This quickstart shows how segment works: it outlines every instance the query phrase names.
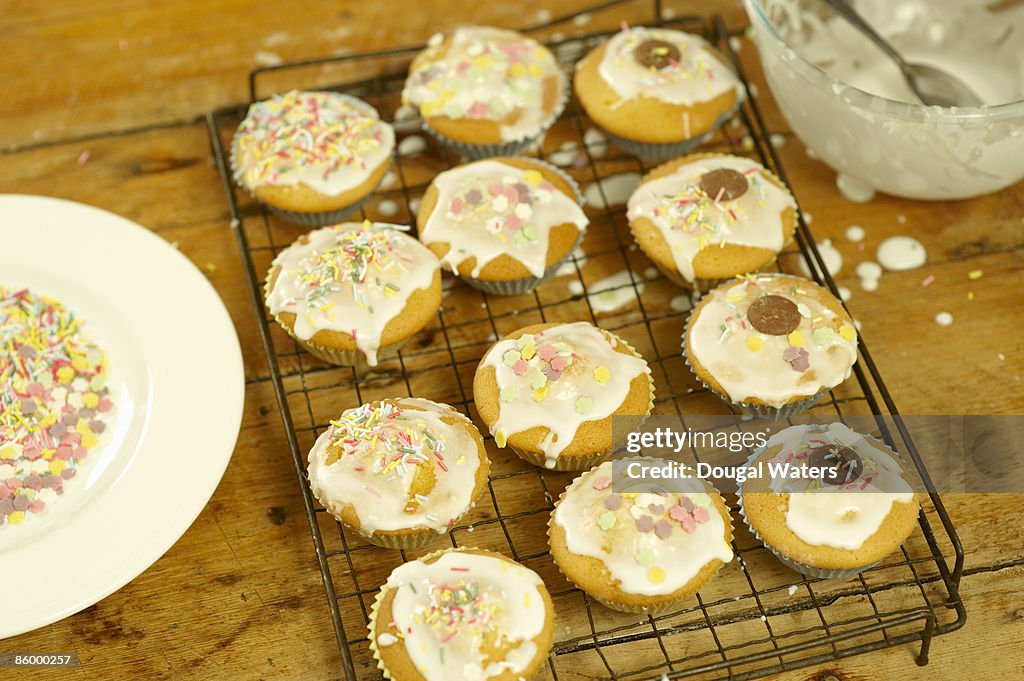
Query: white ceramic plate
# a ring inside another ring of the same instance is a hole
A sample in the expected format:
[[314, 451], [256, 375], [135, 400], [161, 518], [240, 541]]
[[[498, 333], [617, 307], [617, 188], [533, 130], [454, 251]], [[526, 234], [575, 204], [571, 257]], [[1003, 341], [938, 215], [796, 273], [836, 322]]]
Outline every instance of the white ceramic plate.
[[14, 588], [4, 589], [0, 639], [31, 630], [78, 612], [115, 591], [149, 567], [181, 537], [210, 499], [229, 461], [239, 432], [244, 396], [244, 376], [240, 349], [234, 327], [217, 293], [194, 265], [164, 240], [127, 219], [93, 207], [48, 197], [0, 195], [0, 284], [53, 296], [86, 321], [89, 336], [107, 349], [110, 394], [115, 403], [114, 423], [77, 476], [65, 483], [65, 493], [42, 514], [29, 516], [22, 525], [0, 527], [0, 572]]

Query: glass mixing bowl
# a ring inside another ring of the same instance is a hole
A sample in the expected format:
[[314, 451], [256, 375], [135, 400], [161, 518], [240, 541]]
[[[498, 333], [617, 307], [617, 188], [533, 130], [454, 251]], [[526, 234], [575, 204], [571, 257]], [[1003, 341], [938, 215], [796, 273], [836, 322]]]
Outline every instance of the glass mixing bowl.
[[781, 110], [793, 130], [815, 156], [837, 170], [840, 190], [853, 201], [869, 201], [875, 190], [906, 198], [934, 200], [967, 198], [996, 191], [1024, 179], [1024, 5], [1017, 3], [987, 3], [1006, 7], [993, 12], [980, 0], [862, 0], [854, 4], [863, 16], [911, 60], [927, 61], [960, 76], [987, 101], [1004, 102], [976, 108], [946, 108], [899, 101], [905, 88], [895, 66], [820, 0], [744, 0], [767, 81]]

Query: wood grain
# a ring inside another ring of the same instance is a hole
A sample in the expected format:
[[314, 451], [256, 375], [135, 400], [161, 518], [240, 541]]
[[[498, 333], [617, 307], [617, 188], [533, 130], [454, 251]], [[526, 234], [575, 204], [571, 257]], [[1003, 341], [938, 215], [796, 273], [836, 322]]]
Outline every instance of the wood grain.
[[[59, 196], [96, 205], [134, 219], [173, 243], [205, 272], [225, 301], [243, 345], [248, 385], [244, 422], [233, 459], [213, 499], [184, 537], [150, 569], [112, 596], [66, 620], [0, 643], [2, 651], [78, 651], [82, 660], [76, 678], [258, 679], [265, 678], [335, 679], [342, 675], [288, 448], [284, 437], [216, 170], [211, 163], [206, 130], [195, 118], [214, 107], [246, 100], [247, 72], [258, 62], [417, 43], [444, 26], [471, 20], [513, 26], [582, 8], [588, 1], [461, 4], [452, 0], [427, 0], [395, 22], [393, 4], [303, 0], [284, 10], [272, 3], [112, 0], [84, 4], [61, 0], [48, 3], [10, 2], [3, 16], [7, 96], [0, 103], [0, 190]], [[944, 203], [918, 203], [882, 196], [863, 206], [845, 202], [834, 188], [834, 172], [808, 157], [773, 105], [749, 42], [740, 51], [772, 130], [784, 135], [783, 162], [817, 239], [830, 238], [845, 258], [837, 282], [854, 292], [849, 304], [898, 405], [904, 413], [1024, 413], [1021, 286], [1024, 267], [1024, 188], [1020, 185], [978, 200]], [[968, 553], [962, 592], [970, 615], [963, 630], [935, 640], [930, 667], [915, 666], [915, 646], [901, 646], [780, 675], [785, 681], [860, 681], [870, 679], [957, 679], [982, 668], [990, 679], [1021, 677], [1024, 619], [1017, 596], [1024, 586], [1024, 531], [1016, 520], [1023, 495], [946, 495], [945, 502]], [[458, 380], [467, 380], [493, 329], [480, 318], [478, 295], [461, 288], [446, 301], [446, 313], [462, 321], [449, 338], [460, 344], [458, 369], [435, 365], [439, 328], [414, 351], [410, 388], [462, 401]], [[853, 270], [886, 236], [911, 233], [929, 249], [927, 266], [907, 273], [886, 273], [877, 292], [860, 291]], [[321, 423], [353, 399], [345, 370], [316, 372], [320, 387], [310, 407], [313, 420]], [[473, 511], [480, 528], [458, 541], [503, 544], [492, 503]], [[501, 513], [532, 510], [539, 490], [497, 485]], [[596, 656], [581, 656], [558, 678], [597, 679], [607, 672]], [[362, 588], [373, 589], [398, 556], [357, 565]], [[588, 284], [624, 267], [619, 255], [590, 260], [582, 273]], [[660, 388], [686, 389], [692, 380], [680, 362], [663, 367]], [[641, 645], [616, 650], [616, 667], [649, 663], [652, 650]], [[385, 375], [362, 385], [367, 398], [406, 388], [398, 377]], [[672, 656], [692, 655], [708, 642], [696, 633], [672, 638]], [[764, 636], [764, 624], [755, 617], [723, 634], [741, 642]], [[261, 237], [287, 244], [302, 231], [273, 220]], [[733, 0], [712, 3], [735, 26], [743, 25], [741, 3]], [[331, 564], [341, 592], [356, 588], [346, 561]], [[615, 229], [601, 229], [588, 236], [588, 251], [615, 243]], [[618, 16], [560, 28], [566, 34], [618, 24]], [[768, 618], [780, 632], [804, 622], [807, 612]], [[867, 230], [864, 252], [842, 236], [850, 223]], [[863, 613], [864, 597], [844, 596], [834, 612]], [[344, 600], [352, 636], [359, 635], [358, 597]], [[518, 471], [518, 458], [493, 450], [495, 470]], [[724, 594], [743, 574], [733, 565], [712, 588]], [[547, 302], [571, 299], [564, 281], [544, 288]], [[552, 315], [581, 316], [586, 307], [571, 301], [554, 306]], [[582, 634], [578, 619], [559, 620], [561, 640]], [[659, 300], [673, 293], [664, 282], [652, 282], [644, 299]], [[766, 561], [757, 573], [767, 579], [786, 579], [785, 571]], [[603, 321], [630, 326], [639, 312], [633, 307]], [[695, 1], [666, 4], [681, 14], [713, 5]], [[323, 520], [329, 549], [341, 548], [334, 523]], [[896, 588], [883, 597], [916, 603], [921, 596]], [[954, 325], [941, 328], [932, 320], [939, 310], [954, 314]], [[533, 546], [526, 520], [516, 547]], [[552, 584], [560, 584], [558, 575], [541, 563], [536, 566]], [[629, 266], [643, 272], [645, 259], [630, 253]], [[45, 672], [14, 672], [12, 678], [44, 677]], [[362, 672], [372, 672], [363, 649], [358, 652]], [[638, 17], [643, 2], [620, 17]], [[568, 478], [550, 476], [552, 490]], [[977, 281], [966, 278], [971, 270], [984, 271]], [[545, 149], [559, 144], [556, 130]], [[283, 359], [288, 371], [299, 357]]]

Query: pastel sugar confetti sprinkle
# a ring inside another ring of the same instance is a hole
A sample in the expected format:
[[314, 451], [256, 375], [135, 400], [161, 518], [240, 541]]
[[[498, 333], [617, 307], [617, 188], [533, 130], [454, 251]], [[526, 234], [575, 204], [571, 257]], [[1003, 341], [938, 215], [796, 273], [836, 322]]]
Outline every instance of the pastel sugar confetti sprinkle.
[[335, 93], [323, 92], [306, 92], [294, 90], [252, 105], [235, 138], [235, 152], [242, 181], [248, 186], [275, 185], [295, 185], [308, 174], [325, 182], [338, 175], [367, 172], [367, 158], [388, 155], [394, 143], [394, 136], [389, 126], [381, 121], [371, 107]]
[[593, 399], [587, 396], [581, 396], [575, 400], [574, 407], [577, 413], [583, 415], [590, 413], [593, 407]]
[[650, 568], [647, 573], [648, 580], [654, 584], [659, 584], [665, 581], [666, 573], [662, 568], [656, 566]]
[[88, 453], [100, 444], [100, 434], [106, 430], [114, 408], [106, 383], [107, 361], [105, 351], [82, 332], [82, 322], [60, 302], [25, 289], [13, 290], [0, 286], [0, 457], [0, 524], [21, 525], [32, 515], [41, 513], [64, 492], [64, 483], [75, 476]]
[[599, 528], [605, 531], [609, 530], [615, 526], [617, 522], [617, 519], [615, 515], [612, 511], [606, 511], [599, 516], [598, 522]]
[[636, 560], [637, 564], [643, 567], [650, 567], [654, 565], [656, 561], [656, 556], [653, 550], [649, 548], [642, 548], [636, 555]]
[[611, 379], [611, 373], [608, 368], [603, 366], [599, 366], [594, 369], [593, 373], [594, 379], [600, 383], [604, 383]]
[[482, 588], [477, 579], [467, 578], [454, 579], [444, 582], [431, 581], [428, 586], [428, 602], [425, 607], [417, 608], [416, 619], [427, 624], [434, 638], [439, 644], [439, 654], [444, 662], [446, 645], [464, 633], [493, 629], [497, 613], [501, 610], [500, 603], [490, 588]]
[[763, 345], [763, 338], [759, 336], [751, 336], [746, 340], [746, 345], [749, 350], [753, 352], [760, 350]]

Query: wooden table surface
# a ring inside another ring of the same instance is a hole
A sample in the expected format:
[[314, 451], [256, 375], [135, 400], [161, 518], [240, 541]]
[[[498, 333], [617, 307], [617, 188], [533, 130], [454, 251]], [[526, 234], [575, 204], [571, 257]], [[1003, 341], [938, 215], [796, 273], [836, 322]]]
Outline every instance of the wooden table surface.
[[[340, 677], [339, 660], [303, 510], [220, 185], [201, 115], [214, 107], [246, 100], [247, 72], [257, 64], [419, 43], [435, 31], [465, 21], [518, 27], [584, 7], [587, 1], [476, 3], [442, 0], [391, 2], [300, 0], [288, 4], [214, 0], [118, 0], [33, 2], [8, 0], [0, 22], [6, 96], [0, 99], [0, 191], [58, 196], [98, 206], [138, 221], [178, 247], [206, 272], [233, 317], [244, 351], [247, 379], [245, 416], [234, 457], [210, 503], [187, 533], [152, 567], [114, 595], [61, 622], [0, 642], [0, 651], [78, 651], [82, 663], [74, 678], [279, 678], [328, 679]], [[837, 279], [854, 292], [850, 304], [900, 410], [907, 414], [999, 414], [1024, 412], [1021, 285], [1024, 281], [1024, 186], [1019, 184], [992, 196], [954, 203], [918, 203], [882, 196], [862, 206], [846, 202], [834, 188], [834, 172], [809, 158], [776, 111], [749, 42], [742, 47], [772, 130], [785, 135], [783, 162], [817, 239], [830, 238], [847, 260]], [[915, 646], [900, 646], [777, 676], [786, 679], [958, 679], [979, 674], [995, 680], [1024, 677], [1024, 544], [1019, 514], [1022, 496], [963, 494], [944, 498], [967, 552], [962, 591], [969, 617], [964, 629], [934, 641], [930, 667], [914, 666]], [[845, 227], [856, 222], [867, 229], [867, 255], [886, 236], [911, 233], [928, 248], [928, 264], [916, 271], [886, 274], [877, 292], [862, 292], [850, 264], [866, 257], [842, 237]], [[746, 24], [739, 1], [665, 3], [675, 13], [721, 11], [731, 27]], [[615, 25], [630, 10], [609, 21], [568, 24], [565, 35]], [[932, 320], [939, 310], [953, 313], [954, 324], [942, 328]], [[55, 677], [60, 673], [19, 671], [13, 677]], [[983, 270], [982, 279], [968, 280], [970, 270]], [[22, 580], [4, 574], [4, 584]], [[919, 282], [934, 275], [928, 289]]]

